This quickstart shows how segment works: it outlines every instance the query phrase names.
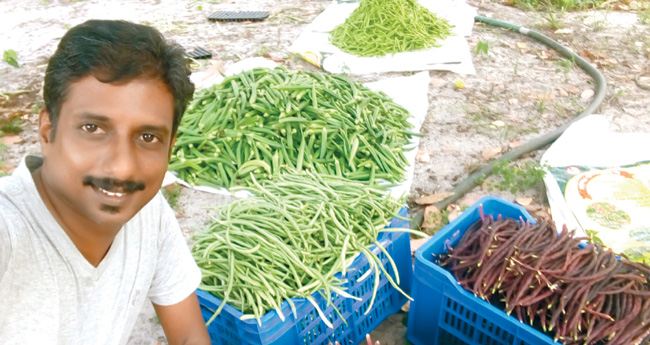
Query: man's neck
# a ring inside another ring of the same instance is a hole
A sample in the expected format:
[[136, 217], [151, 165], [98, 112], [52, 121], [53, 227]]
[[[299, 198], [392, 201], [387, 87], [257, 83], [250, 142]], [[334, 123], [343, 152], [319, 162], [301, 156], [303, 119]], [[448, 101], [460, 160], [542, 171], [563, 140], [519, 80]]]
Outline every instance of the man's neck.
[[[121, 228], [104, 228], [85, 219], [75, 219], [74, 222], [64, 220], [52, 202], [42, 178], [40, 167], [32, 171], [32, 176], [37, 189], [41, 198], [52, 215], [74, 244], [79, 251], [91, 265], [97, 267], [106, 255], [112, 244], [114, 239]], [[96, 231], [87, 231], [91, 229]]]

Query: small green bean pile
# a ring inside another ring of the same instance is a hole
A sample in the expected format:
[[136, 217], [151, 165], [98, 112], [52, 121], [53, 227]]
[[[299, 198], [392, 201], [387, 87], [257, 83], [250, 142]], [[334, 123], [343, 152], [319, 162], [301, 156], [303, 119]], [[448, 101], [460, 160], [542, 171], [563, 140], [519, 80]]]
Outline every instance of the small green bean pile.
[[415, 0], [362, 0], [358, 8], [354, 10], [344, 23], [338, 26], [330, 32], [330, 42], [345, 52], [364, 57], [373, 56], [382, 56], [387, 54], [432, 48], [439, 45], [438, 41], [446, 39], [451, 33], [451, 26], [446, 19], [439, 17], [421, 5]]
[[409, 131], [413, 126], [408, 122], [409, 112], [392, 101], [388, 96], [342, 77], [328, 74], [288, 70], [284, 68], [268, 69], [258, 68], [228, 77], [221, 83], [210, 88], [199, 90], [184, 116], [179, 129], [177, 141], [172, 154], [169, 170], [177, 171], [180, 178], [192, 184], [227, 188], [238, 185], [251, 185], [251, 171], [257, 180], [272, 178], [282, 166], [341, 176], [354, 180], [374, 182], [378, 179], [400, 183], [405, 177], [405, 167], [409, 164], [404, 155], [405, 147], [415, 133]]
[[[348, 298], [360, 299], [345, 292], [346, 267], [362, 252], [368, 260], [371, 268], [359, 278], [359, 282], [374, 272], [375, 286], [370, 304], [366, 312], [370, 310], [376, 295], [381, 271], [395, 288], [404, 293], [398, 286], [399, 276], [393, 260], [377, 239], [380, 231], [411, 231], [407, 229], [385, 228], [403, 205], [403, 201], [385, 196], [385, 190], [336, 176], [294, 171], [280, 174], [276, 179], [259, 182], [253, 179], [253, 186], [235, 188], [251, 191], [256, 196], [236, 201], [219, 209], [219, 216], [206, 231], [197, 233], [192, 249], [193, 255], [203, 274], [201, 288], [224, 301], [208, 323], [216, 317], [227, 302], [245, 314], [242, 319], [261, 318], [267, 311], [275, 309], [282, 320], [281, 303], [287, 300], [295, 316], [296, 310], [291, 298], [305, 298], [313, 304], [326, 324], [331, 325], [312, 297], [317, 290], [330, 304], [332, 293]], [[396, 277], [396, 282], [387, 273], [379, 257], [367, 247], [374, 243], [389, 259]]]

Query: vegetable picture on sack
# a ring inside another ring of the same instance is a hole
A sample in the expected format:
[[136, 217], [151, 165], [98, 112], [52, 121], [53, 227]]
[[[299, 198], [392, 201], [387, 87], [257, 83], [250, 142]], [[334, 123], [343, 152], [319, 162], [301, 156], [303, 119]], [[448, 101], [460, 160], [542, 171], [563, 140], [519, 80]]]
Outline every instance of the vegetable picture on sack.
[[273, 177], [283, 167], [327, 173], [361, 181], [381, 180], [399, 182], [405, 179], [405, 167], [409, 164], [404, 155], [405, 147], [415, 133], [410, 130], [414, 127], [407, 121], [410, 116], [408, 111], [395, 103], [382, 92], [375, 92], [360, 84], [336, 75], [288, 70], [280, 67], [275, 69], [256, 68], [228, 77], [221, 83], [210, 88], [199, 90], [180, 123], [178, 138], [172, 154], [169, 170], [176, 171], [180, 178], [192, 184], [227, 188], [238, 185], [251, 186], [250, 172], [257, 179], [261, 180]]
[[537, 326], [563, 344], [598, 344], [621, 345], [638, 344], [650, 333], [650, 266], [630, 261], [624, 256], [619, 258], [612, 250], [599, 243], [589, 243], [587, 238], [575, 238], [573, 232], [564, 228], [559, 234], [552, 224], [542, 221], [537, 224], [523, 223], [513, 219], [483, 215], [481, 209], [481, 219], [466, 231], [458, 244], [437, 258], [441, 266], [452, 272], [461, 286], [493, 304], [502, 305], [508, 314], [514, 314], [522, 322]]
[[375, 56], [380, 56], [402, 52], [426, 49], [439, 46], [438, 42], [447, 38], [451, 33], [451, 26], [446, 19], [439, 17], [420, 4], [415, 0], [362, 0], [358, 7], [353, 11], [343, 24], [339, 25], [330, 32], [330, 42], [344, 52], [364, 57]]
[[[371, 310], [377, 292], [380, 276], [386, 277], [392, 286], [404, 293], [398, 286], [400, 279], [394, 262], [386, 250], [377, 239], [381, 231], [411, 231], [406, 229], [384, 228], [403, 205], [403, 201], [386, 196], [384, 190], [344, 178], [294, 171], [280, 173], [276, 179], [259, 182], [253, 179], [253, 187], [235, 187], [253, 192], [254, 197], [239, 200], [219, 208], [219, 217], [204, 231], [196, 234], [192, 252], [203, 273], [201, 289], [211, 293], [223, 301], [208, 324], [218, 315], [226, 303], [242, 311], [245, 318], [260, 318], [270, 310], [276, 310], [280, 318], [284, 320], [281, 305], [286, 300], [295, 315], [297, 310], [291, 298], [304, 298], [314, 305], [326, 325], [332, 327], [329, 319], [321, 310], [311, 294], [318, 292], [331, 304], [330, 295], [335, 294], [348, 298], [360, 299], [347, 293], [344, 286], [347, 279], [354, 279], [354, 283], [368, 279], [374, 279], [374, 290], [366, 312]], [[370, 265], [366, 272], [345, 272], [347, 268], [358, 255], [365, 255]], [[368, 248], [372, 244], [376, 245], [389, 260], [385, 267], [378, 255]]]
[[647, 231], [650, 227], [650, 165], [646, 161], [629, 166], [610, 168], [600, 168], [584, 166], [555, 167], [549, 170], [559, 187], [563, 191], [567, 204], [571, 209], [572, 213], [582, 228], [598, 237], [604, 244], [618, 252], [626, 254], [631, 260], [641, 262], [650, 263], [650, 236]]

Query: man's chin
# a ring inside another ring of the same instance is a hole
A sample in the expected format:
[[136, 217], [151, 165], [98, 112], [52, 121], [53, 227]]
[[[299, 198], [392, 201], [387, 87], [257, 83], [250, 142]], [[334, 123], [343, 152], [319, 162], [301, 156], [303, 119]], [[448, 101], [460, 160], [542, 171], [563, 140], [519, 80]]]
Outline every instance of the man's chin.
[[120, 228], [131, 219], [135, 215], [122, 208], [110, 205], [100, 205], [99, 210], [96, 210], [92, 218], [96, 224], [104, 227], [115, 228]]

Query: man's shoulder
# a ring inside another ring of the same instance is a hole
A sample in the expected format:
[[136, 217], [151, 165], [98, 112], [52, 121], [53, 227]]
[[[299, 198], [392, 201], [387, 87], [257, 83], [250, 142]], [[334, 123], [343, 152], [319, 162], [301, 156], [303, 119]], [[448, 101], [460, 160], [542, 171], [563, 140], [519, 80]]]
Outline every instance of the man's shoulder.
[[39, 166], [42, 162], [42, 157], [28, 154], [24, 156], [18, 166], [11, 175], [4, 176], [0, 177], [0, 213], [5, 213], [6, 205], [12, 205], [16, 211], [28, 212], [35, 205], [42, 202], [40, 195], [36, 190], [30, 170], [34, 167]]
[[17, 229], [22, 229], [27, 225], [25, 207], [23, 208], [25, 195], [24, 191], [15, 177], [11, 176], [6, 176], [4, 177], [0, 177], [0, 236], [4, 236], [13, 234], [22, 233]]
[[0, 177], [0, 217], [4, 217], [13, 214], [19, 214], [20, 210], [18, 204], [23, 202], [26, 193], [18, 178], [11, 176]]
[[13, 175], [8, 175], [0, 177], [0, 195], [2, 194], [15, 195], [21, 193], [23, 188], [22, 184], [20, 180], [17, 176]]

